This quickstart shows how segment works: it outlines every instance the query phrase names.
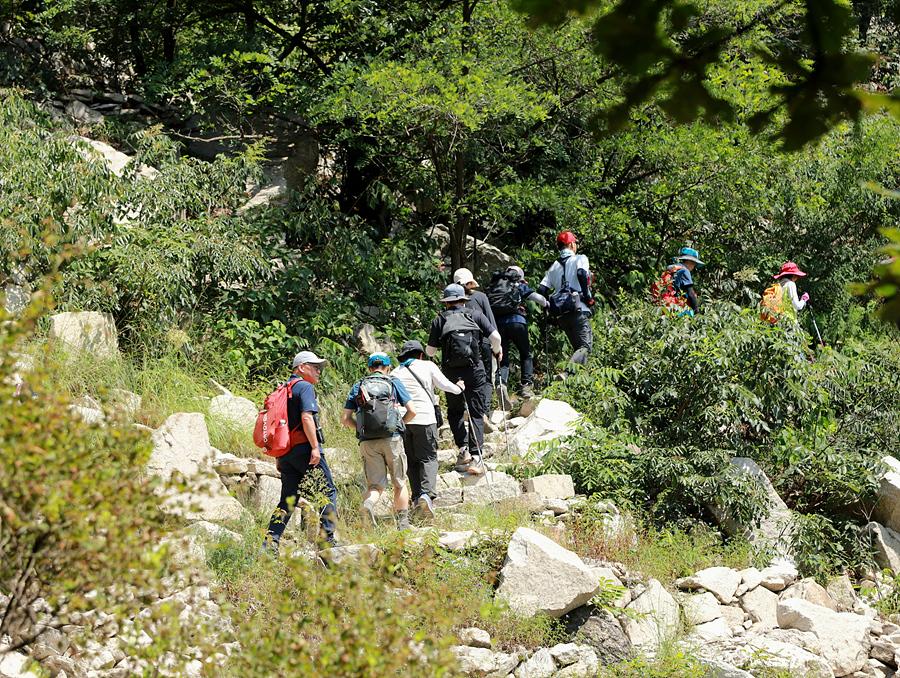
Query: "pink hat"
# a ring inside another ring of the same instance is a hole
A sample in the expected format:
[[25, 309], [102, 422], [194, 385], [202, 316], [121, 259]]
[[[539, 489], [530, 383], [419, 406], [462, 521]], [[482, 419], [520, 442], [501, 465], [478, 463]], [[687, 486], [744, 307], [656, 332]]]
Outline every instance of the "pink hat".
[[783, 264], [779, 273], [772, 278], [777, 279], [787, 275], [795, 275], [800, 277], [804, 277], [808, 274], [799, 269], [796, 263], [789, 261]]

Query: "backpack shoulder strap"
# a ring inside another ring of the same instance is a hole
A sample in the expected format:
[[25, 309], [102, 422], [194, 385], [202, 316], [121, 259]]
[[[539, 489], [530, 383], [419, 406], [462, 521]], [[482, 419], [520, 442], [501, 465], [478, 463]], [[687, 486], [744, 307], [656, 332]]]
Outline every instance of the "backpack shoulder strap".
[[415, 373], [412, 369], [410, 365], [405, 366], [405, 368], [411, 375], [427, 395], [433, 404], [436, 404], [434, 398], [433, 394], [429, 392], [424, 385], [422, 381]]

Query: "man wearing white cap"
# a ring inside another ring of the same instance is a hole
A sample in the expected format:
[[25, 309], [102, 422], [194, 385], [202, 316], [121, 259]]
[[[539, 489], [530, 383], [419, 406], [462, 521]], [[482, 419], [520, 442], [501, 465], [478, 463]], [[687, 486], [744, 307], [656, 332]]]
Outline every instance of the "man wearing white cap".
[[[477, 310], [485, 316], [494, 332], [498, 330], [496, 320], [487, 295], [480, 291], [478, 282], [474, 278], [473, 273], [467, 268], [462, 268], [455, 270], [452, 281], [465, 289], [467, 299], [466, 306], [471, 309]], [[487, 378], [484, 392], [486, 408], [490, 409], [492, 390], [492, 354], [489, 342], [485, 334], [481, 347], [481, 357]]]
[[285, 455], [277, 458], [276, 465], [281, 474], [281, 493], [279, 503], [270, 520], [265, 547], [277, 554], [278, 544], [300, 496], [299, 488], [307, 473], [318, 468], [324, 478], [329, 503], [321, 510], [320, 523], [329, 544], [336, 545], [335, 530], [337, 490], [321, 447], [324, 442], [318, 422], [319, 407], [314, 389], [327, 362], [311, 351], [301, 351], [292, 359], [291, 394], [287, 406], [291, 448]]

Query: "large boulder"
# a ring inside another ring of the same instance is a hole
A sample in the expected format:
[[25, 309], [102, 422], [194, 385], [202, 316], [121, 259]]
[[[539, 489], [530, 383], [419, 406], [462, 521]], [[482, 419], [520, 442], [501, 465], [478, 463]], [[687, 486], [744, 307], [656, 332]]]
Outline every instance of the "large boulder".
[[[465, 252], [477, 251], [477, 255], [469, 260], [467, 264], [480, 284], [485, 287], [490, 280], [491, 275], [494, 271], [505, 270], [509, 266], [515, 264], [514, 259], [496, 247], [482, 240], [475, 240], [471, 235], [466, 238]], [[442, 259], [447, 267], [451, 266], [450, 255], [450, 236], [448, 230], [442, 225], [438, 224], [432, 227], [430, 235], [438, 244], [439, 249], [435, 254]]]
[[900, 461], [892, 456], [884, 456], [882, 461], [886, 468], [885, 472], [881, 478], [876, 507], [873, 516], [874, 520], [891, 529], [900, 532]]
[[[592, 610], [587, 618], [580, 626], [574, 638], [578, 642], [593, 647], [601, 664], [605, 665], [618, 663], [632, 658], [633, 654], [632, 644], [618, 620], [608, 611]], [[571, 614], [576, 615], [578, 610]]]
[[527, 456], [535, 443], [551, 441], [566, 436], [573, 435], [582, 416], [566, 402], [547, 399], [542, 399], [520, 428], [516, 430], [510, 442], [512, 447], [520, 456]]
[[532, 529], [523, 527], [516, 530], [508, 546], [506, 558], [500, 573], [500, 585], [497, 591], [498, 598], [505, 600], [514, 612], [523, 616], [530, 616], [540, 611], [556, 618], [588, 602], [599, 588], [599, 582], [591, 568], [584, 563], [579, 556]]
[[707, 506], [725, 532], [730, 535], [742, 535], [755, 544], [769, 548], [779, 557], [789, 559], [790, 555], [788, 548], [789, 536], [787, 531], [791, 518], [791, 512], [775, 490], [765, 473], [751, 458], [735, 457], [729, 460], [735, 472], [739, 475], [757, 483], [765, 494], [768, 513], [757, 528], [741, 523], [726, 508], [713, 504]]
[[687, 596], [681, 601], [685, 619], [687, 623], [694, 626], [704, 624], [713, 621], [722, 617], [722, 610], [715, 596], [709, 592], [706, 592], [696, 595]]
[[53, 315], [50, 319], [51, 323], [49, 338], [50, 342], [59, 345], [72, 352], [86, 352], [101, 358], [108, 358], [118, 355], [117, 331], [111, 314], [88, 311], [84, 312], [66, 312]]
[[764, 629], [774, 628], [778, 626], [777, 617], [778, 595], [763, 587], [759, 586], [743, 595], [740, 602], [742, 609], [746, 611], [754, 622]]
[[550, 678], [557, 674], [557, 666], [549, 648], [539, 648], [529, 659], [520, 664], [514, 673], [515, 678]]
[[573, 480], [571, 476], [566, 474], [544, 474], [529, 478], [524, 481], [524, 488], [526, 492], [534, 492], [546, 498], [561, 499], [568, 499], [575, 496], [575, 492]]
[[871, 522], [865, 527], [871, 539], [876, 563], [882, 568], [890, 569], [896, 574], [900, 574], [900, 534], [891, 529], [876, 522]]
[[164, 510], [191, 520], [223, 521], [240, 519], [245, 513], [240, 503], [230, 495], [213, 468], [213, 451], [210, 444], [204, 416], [199, 413], [176, 413], [167, 418], [163, 425], [152, 433], [153, 450], [147, 464], [147, 471], [167, 482], [177, 481], [165, 490]]
[[[90, 162], [102, 162], [110, 172], [119, 177], [124, 176], [133, 160], [132, 156], [123, 153], [108, 144], [100, 141], [79, 136], [71, 136], [70, 140], [80, 155]], [[137, 177], [147, 179], [151, 179], [158, 175], [158, 170], [142, 164], [137, 167]]]
[[209, 415], [230, 427], [238, 430], [252, 432], [255, 425], [259, 410], [255, 404], [247, 398], [231, 395], [219, 395], [212, 398], [209, 404]]
[[800, 581], [783, 591], [780, 596], [780, 600], [788, 600], [794, 598], [803, 600], [829, 609], [836, 612], [838, 611], [838, 606], [825, 589], [812, 578], [807, 578]]
[[631, 611], [624, 624], [624, 629], [633, 646], [642, 651], [652, 653], [659, 649], [661, 644], [673, 638], [678, 630], [679, 618], [679, 606], [670, 593], [656, 579], [650, 579], [645, 590], [625, 609]]
[[833, 678], [835, 675], [827, 661], [821, 657], [795, 645], [761, 636], [757, 636], [752, 638], [740, 648], [738, 655], [739, 659], [737, 663], [750, 666], [752, 675], [759, 675], [755, 671], [762, 669], [770, 673], [780, 670], [787, 672], [791, 675], [807, 678]]
[[784, 629], [795, 629], [812, 633], [817, 637], [822, 651], [822, 655], [828, 662], [835, 676], [840, 677], [859, 671], [866, 665], [870, 649], [869, 630], [870, 620], [864, 616], [850, 613], [839, 613], [800, 599], [790, 599], [780, 601], [777, 608], [777, 617], [779, 626]]

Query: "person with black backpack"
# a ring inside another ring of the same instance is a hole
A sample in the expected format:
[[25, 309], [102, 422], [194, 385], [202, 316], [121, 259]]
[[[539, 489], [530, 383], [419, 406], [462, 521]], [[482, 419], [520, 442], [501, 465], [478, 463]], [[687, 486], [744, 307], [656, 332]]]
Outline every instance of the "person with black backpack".
[[[471, 309], [480, 311], [486, 318], [493, 330], [499, 330], [487, 295], [479, 290], [479, 284], [475, 279], [471, 270], [467, 268], [460, 268], [453, 273], [453, 283], [460, 285], [464, 288], [467, 299], [466, 306]], [[491, 347], [487, 338], [489, 334], [485, 334], [482, 339], [481, 350], [481, 358], [484, 365], [487, 377], [485, 389], [486, 408], [490, 409], [492, 390], [492, 376], [493, 368]]]
[[[501, 336], [480, 311], [466, 307], [467, 298], [464, 288], [456, 283], [445, 287], [441, 302], [445, 304], [445, 310], [435, 317], [431, 325], [426, 353], [430, 358], [440, 350], [443, 373], [453, 382], [462, 381], [466, 387], [462, 395], [447, 394], [447, 409], [448, 421], [459, 452], [457, 459], [457, 471], [475, 473], [483, 470], [482, 455], [484, 440], [484, 416], [488, 406], [485, 390], [489, 383], [481, 357], [482, 338], [487, 337], [492, 353], [499, 363], [502, 359]], [[474, 441], [467, 430], [465, 416], [467, 410]]]
[[577, 254], [578, 245], [576, 236], [570, 231], [563, 231], [558, 236], [556, 241], [560, 251], [558, 258], [547, 271], [538, 288], [538, 292], [549, 300], [548, 308], [550, 315], [564, 332], [572, 345], [573, 352], [569, 362], [577, 364], [586, 364], [592, 347], [593, 340], [591, 324], [592, 310], [594, 299], [591, 289], [592, 278], [587, 256]]
[[[399, 530], [409, 529], [409, 494], [406, 483], [407, 477], [407, 461], [402, 441], [405, 425], [417, 415], [410, 395], [400, 380], [388, 375], [392, 361], [385, 353], [377, 352], [370, 355], [367, 361], [369, 374], [354, 384], [347, 397], [341, 419], [343, 425], [356, 431], [362, 457], [367, 488], [360, 512], [370, 524], [375, 525], [375, 508], [381, 494], [385, 489], [390, 475], [394, 493], [394, 507]], [[405, 408], [405, 413], [401, 415], [400, 408]]]
[[404, 444], [408, 465], [408, 475], [412, 492], [413, 510], [420, 518], [434, 518], [433, 499], [437, 496], [438, 444], [438, 428], [444, 423], [440, 406], [434, 392], [435, 386], [450, 394], [460, 395], [466, 386], [461, 380], [454, 383], [447, 378], [437, 365], [425, 359], [425, 349], [419, 341], [411, 340], [403, 343], [398, 356], [401, 365], [390, 374], [400, 380], [412, 396], [417, 416], [406, 424]]
[[526, 300], [534, 301], [544, 309], [550, 304], [545, 298], [527, 285], [522, 268], [514, 265], [494, 274], [486, 293], [494, 313], [499, 333], [501, 337], [503, 358], [499, 365], [498, 376], [501, 390], [500, 397], [508, 402], [507, 388], [509, 375], [510, 349], [514, 345], [518, 351], [521, 364], [521, 373], [519, 393], [524, 398], [534, 397], [533, 384], [534, 378], [533, 361], [528, 334]]

